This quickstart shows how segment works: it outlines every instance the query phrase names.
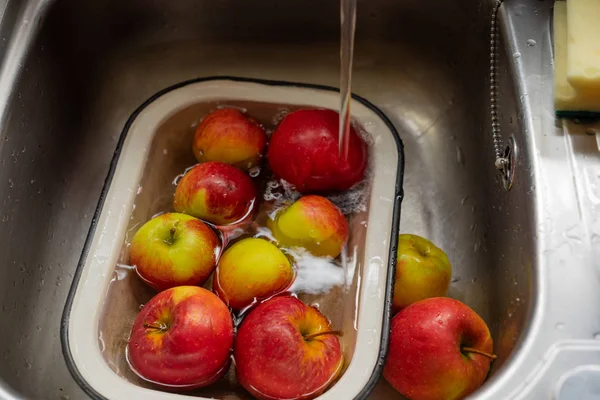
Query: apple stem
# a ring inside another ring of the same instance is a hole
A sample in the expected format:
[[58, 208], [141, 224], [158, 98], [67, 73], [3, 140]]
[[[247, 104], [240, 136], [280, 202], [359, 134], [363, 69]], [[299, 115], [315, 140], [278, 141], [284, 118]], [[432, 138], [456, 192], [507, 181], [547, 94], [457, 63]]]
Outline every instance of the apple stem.
[[340, 330], [332, 330], [328, 331], [325, 331], [312, 334], [305, 336], [304, 335], [304, 340], [308, 341], [320, 336], [328, 334], [331, 334], [339, 336], [343, 336], [343, 332]]
[[170, 238], [168, 242], [169, 244], [173, 244], [175, 240], [175, 235], [177, 231], [177, 227], [179, 223], [179, 221], [176, 221], [174, 225], [170, 230]]
[[163, 324], [144, 323], [144, 328], [148, 329], [152, 329], [161, 331], [165, 331], [167, 328], [167, 326]]
[[174, 236], [177, 230], [177, 229], [179, 222], [180, 221], [176, 221], [174, 225], [170, 230], [171, 237], [174, 239]]
[[480, 355], [482, 355], [491, 359], [495, 359], [498, 357], [494, 354], [491, 354], [480, 350], [468, 347], [463, 347], [462, 350], [463, 352], [479, 354]]

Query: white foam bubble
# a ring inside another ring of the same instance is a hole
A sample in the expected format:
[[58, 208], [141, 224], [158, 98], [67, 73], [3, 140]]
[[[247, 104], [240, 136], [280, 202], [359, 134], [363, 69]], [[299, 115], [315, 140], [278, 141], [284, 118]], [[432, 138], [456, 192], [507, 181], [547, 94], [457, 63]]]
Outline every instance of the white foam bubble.
[[275, 208], [279, 208], [281, 204], [287, 203], [291, 204], [299, 198], [301, 197], [300, 193], [296, 191], [294, 187], [290, 184], [283, 180], [272, 179], [267, 182], [263, 197], [265, 201], [274, 202]]
[[352, 121], [352, 125], [355, 130], [357, 133], [363, 140], [367, 145], [369, 147], [371, 147], [375, 142], [373, 136], [365, 129], [359, 124], [354, 121]]
[[[336, 194], [324, 196], [337, 206], [344, 215], [367, 211], [367, 207], [369, 191], [369, 185], [371, 181], [368, 170], [365, 179], [353, 187], [343, 192]], [[275, 209], [284, 204], [291, 204], [299, 199], [303, 195], [296, 190], [294, 186], [283, 180], [272, 179], [267, 182], [263, 197], [265, 201], [271, 202], [275, 202]]]
[[338, 194], [327, 196], [326, 197], [339, 208], [344, 215], [347, 215], [360, 212], [365, 212], [367, 209], [369, 183], [370, 181], [368, 175], [365, 179], [350, 189]]
[[329, 257], [317, 257], [313, 255], [305, 249], [296, 247], [285, 250], [294, 260], [297, 275], [295, 280], [290, 289], [293, 292], [313, 294], [319, 294], [326, 293], [335, 286], [340, 286], [344, 284], [345, 278], [344, 270], [341, 266], [337, 265], [333, 259]]
[[271, 123], [275, 126], [279, 125], [279, 124], [285, 117], [285, 116], [291, 112], [291, 110], [286, 108], [279, 108], [273, 117]]
[[259, 226], [256, 228], [256, 232], [254, 235], [255, 238], [264, 238], [270, 241], [276, 242], [276, 240], [271, 231], [271, 230], [266, 227]]
[[255, 178], [259, 176], [261, 171], [261, 168], [257, 166], [252, 168], [248, 171], [250, 177]]

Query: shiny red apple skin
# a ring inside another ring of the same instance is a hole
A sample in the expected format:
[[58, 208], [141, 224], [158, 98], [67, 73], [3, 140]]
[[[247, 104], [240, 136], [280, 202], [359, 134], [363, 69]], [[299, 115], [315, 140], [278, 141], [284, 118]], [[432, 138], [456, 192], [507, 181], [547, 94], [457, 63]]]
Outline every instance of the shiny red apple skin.
[[251, 178], [243, 171], [229, 164], [220, 162], [205, 162], [195, 166], [186, 173], [177, 184], [173, 204], [177, 212], [187, 214], [219, 226], [224, 226], [240, 222], [249, 216], [254, 211], [254, 207], [257, 200], [257, 190]]
[[235, 342], [234, 351], [237, 378], [241, 385], [258, 399], [272, 400], [277, 399], [312, 399], [320, 395], [340, 374], [343, 364], [343, 355], [338, 337], [331, 333], [321, 335], [307, 341], [304, 336], [316, 333], [331, 331], [330, 323], [316, 308], [309, 306], [293, 296], [281, 295], [270, 299], [254, 308], [244, 319], [238, 330]]
[[321, 109], [303, 109], [287, 114], [283, 119], [271, 137], [267, 152], [269, 165], [274, 174], [293, 185], [300, 193], [320, 193], [342, 191], [349, 189], [364, 178], [368, 162], [368, 146], [352, 126], [350, 130], [347, 161], [340, 156], [338, 144], [339, 132], [339, 113], [333, 110]]
[[386, 380], [399, 392], [412, 400], [454, 400], [461, 399], [478, 389], [484, 383], [490, 368], [491, 360], [488, 356], [460, 350], [466, 346], [489, 354], [493, 353], [493, 341], [486, 323], [475, 311], [460, 301], [446, 297], [433, 297], [413, 303], [399, 312], [392, 321], [389, 350], [383, 374]]
[[206, 386], [213, 383], [225, 374], [230, 364], [230, 358], [234, 337], [232, 318], [227, 307], [215, 294], [203, 288], [195, 286], [179, 286], [160, 293], [147, 302], [135, 319], [128, 346], [128, 358], [133, 371], [145, 379], [158, 385], [174, 389], [192, 389]]

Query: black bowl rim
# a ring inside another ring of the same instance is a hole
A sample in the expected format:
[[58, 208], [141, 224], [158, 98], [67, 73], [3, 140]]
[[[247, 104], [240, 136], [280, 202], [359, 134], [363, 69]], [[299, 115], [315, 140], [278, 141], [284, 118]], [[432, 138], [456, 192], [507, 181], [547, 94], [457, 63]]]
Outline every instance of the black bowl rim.
[[[62, 352], [69, 370], [74, 379], [87, 395], [96, 400], [108, 400], [87, 383], [79, 371], [73, 359], [69, 344], [68, 328], [73, 302], [84, 266], [104, 203], [114, 175], [124, 142], [131, 126], [139, 114], [154, 101], [166, 94], [182, 87], [201, 82], [214, 81], [227, 81], [253, 83], [270, 86], [293, 87], [334, 92], [339, 92], [338, 88], [324, 85], [286, 81], [270, 80], [230, 76], [212, 76], [196, 78], [178, 83], [161, 90], [150, 97], [139, 106], [130, 116], [125, 124], [120, 136], [110, 164], [109, 171], [105, 179], [102, 191], [83, 248], [67, 298], [61, 319], [60, 333]], [[401, 205], [404, 194], [403, 189], [404, 167], [404, 146], [399, 134], [390, 120], [379, 108], [363, 97], [352, 93], [352, 98], [374, 112], [387, 126], [395, 140], [398, 153], [398, 158], [389, 253], [387, 277], [385, 290], [384, 313], [382, 321], [381, 338], [378, 358], [370, 377], [365, 386], [354, 399], [358, 400], [366, 399], [376, 385], [383, 371], [389, 345], [389, 341], [397, 251], [397, 241], [399, 230]]]

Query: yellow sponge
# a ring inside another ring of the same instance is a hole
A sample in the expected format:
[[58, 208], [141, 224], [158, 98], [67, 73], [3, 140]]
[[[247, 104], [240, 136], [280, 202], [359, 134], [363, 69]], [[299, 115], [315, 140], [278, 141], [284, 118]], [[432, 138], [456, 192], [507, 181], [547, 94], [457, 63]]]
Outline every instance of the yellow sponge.
[[[597, 89], [591, 76], [585, 74], [586, 68], [600, 68], [600, 64], [596, 65], [596, 57], [589, 57], [588, 62], [582, 52], [592, 49], [599, 39], [594, 33], [594, 29], [586, 31], [579, 29], [572, 30], [570, 21], [567, 12], [572, 9], [563, 1], [556, 1], [554, 5], [554, 68], [555, 72], [554, 83], [554, 102], [557, 116], [576, 117], [600, 116], [600, 90]], [[586, 2], [588, 0], [568, 0], [568, 3]], [[575, 9], [579, 12], [583, 7], [578, 3]], [[590, 0], [599, 4], [600, 0]], [[585, 72], [581, 75], [579, 71]]]
[[573, 87], [580, 91], [598, 93], [600, 92], [600, 0], [567, 0], [568, 51], [567, 78]]

